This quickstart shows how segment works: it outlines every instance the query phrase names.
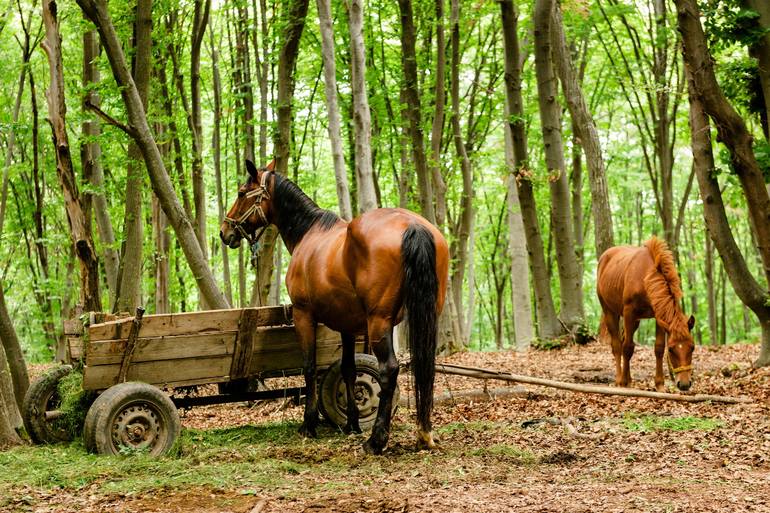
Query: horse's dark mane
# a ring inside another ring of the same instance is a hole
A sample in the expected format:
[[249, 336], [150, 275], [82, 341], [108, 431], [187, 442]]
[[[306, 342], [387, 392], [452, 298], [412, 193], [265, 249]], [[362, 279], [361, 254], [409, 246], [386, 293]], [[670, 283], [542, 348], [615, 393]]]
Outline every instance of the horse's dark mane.
[[274, 172], [273, 202], [276, 216], [275, 223], [287, 245], [295, 246], [313, 226], [317, 226], [322, 230], [328, 230], [340, 220], [338, 215], [328, 210], [322, 209], [295, 184], [287, 178]]

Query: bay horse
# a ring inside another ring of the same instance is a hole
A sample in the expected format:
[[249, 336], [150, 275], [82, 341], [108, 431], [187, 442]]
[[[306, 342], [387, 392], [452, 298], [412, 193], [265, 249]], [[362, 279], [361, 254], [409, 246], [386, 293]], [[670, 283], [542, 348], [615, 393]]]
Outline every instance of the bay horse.
[[285, 280], [292, 304], [295, 329], [302, 348], [307, 398], [300, 435], [316, 438], [316, 428], [319, 421], [316, 372], [316, 324], [321, 323], [341, 333], [343, 353], [341, 367], [347, 393], [347, 422], [344, 432], [361, 432], [354, 392], [355, 375], [355, 335], [366, 334], [379, 364], [381, 390], [376, 420], [370, 437], [363, 446], [368, 453], [381, 454], [388, 442], [391, 420], [393, 395], [399, 370], [393, 347], [393, 328], [406, 316], [415, 386], [419, 447], [435, 448], [431, 425], [438, 316], [443, 308], [447, 285], [449, 256], [447, 241], [434, 226], [422, 217], [405, 209], [381, 208], [367, 212], [347, 223], [332, 212], [322, 209], [286, 177], [274, 171], [274, 161], [266, 168], [257, 169], [253, 162], [246, 160], [248, 175], [221, 226], [220, 237], [230, 248], [238, 248], [244, 238], [254, 246], [260, 235], [255, 232], [271, 224], [276, 226], [291, 256]]
[[[615, 385], [626, 387], [631, 382], [630, 361], [634, 352], [634, 334], [638, 327], [640, 319], [655, 318], [656, 328], [655, 354], [656, 358], [655, 385], [657, 391], [664, 390], [664, 381], [662, 361], [665, 353], [672, 377], [680, 390], [685, 391], [691, 387], [694, 343], [691, 333], [695, 320], [693, 316], [686, 318], [680, 306], [682, 292], [672, 253], [665, 242], [653, 236], [642, 247], [620, 246], [609, 248], [600, 256], [597, 273], [597, 292], [602, 309], [600, 337], [610, 336], [616, 371]], [[623, 320], [622, 332], [619, 321], [620, 316]]]

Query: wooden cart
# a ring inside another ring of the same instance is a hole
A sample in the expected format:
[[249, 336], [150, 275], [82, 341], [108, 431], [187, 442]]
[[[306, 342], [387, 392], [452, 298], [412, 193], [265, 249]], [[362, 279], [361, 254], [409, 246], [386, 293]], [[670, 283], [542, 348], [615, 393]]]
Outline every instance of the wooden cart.
[[[54, 369], [31, 385], [24, 404], [25, 425], [32, 439], [39, 443], [61, 442], [72, 436], [60, 426], [58, 383], [66, 375], [82, 365], [83, 389], [95, 397], [86, 416], [83, 435], [86, 447], [93, 452], [112, 454], [139, 451], [160, 454], [171, 448], [181, 430], [177, 408], [283, 397], [301, 397], [304, 387], [249, 390], [247, 384], [276, 377], [302, 375], [303, 357], [293, 326], [290, 306], [279, 306], [154, 315], [123, 317], [100, 313], [87, 314], [88, 322], [79, 319], [65, 322], [66, 360], [69, 364]], [[337, 425], [344, 425], [347, 398], [340, 368], [341, 342], [339, 334], [319, 325], [317, 332], [317, 364], [319, 371], [319, 409], [328, 420]], [[380, 387], [377, 360], [368, 354], [357, 354], [356, 402], [359, 408], [362, 428], [371, 427], [376, 417]], [[219, 393], [211, 395], [190, 395], [190, 386], [219, 384]], [[364, 353], [364, 340], [358, 340], [356, 353]]]

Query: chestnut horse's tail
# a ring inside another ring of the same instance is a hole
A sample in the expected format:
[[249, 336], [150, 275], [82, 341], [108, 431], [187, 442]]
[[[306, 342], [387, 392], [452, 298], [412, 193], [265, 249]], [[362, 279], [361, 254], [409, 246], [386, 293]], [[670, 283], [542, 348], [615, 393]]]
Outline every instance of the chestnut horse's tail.
[[431, 431], [431, 412], [433, 404], [433, 394], [435, 371], [435, 356], [437, 341], [437, 319], [438, 281], [436, 270], [436, 254], [435, 243], [432, 233], [425, 227], [419, 224], [410, 224], [402, 236], [402, 258], [404, 273], [402, 288], [407, 317], [409, 344], [411, 355], [411, 366], [414, 376], [418, 427], [426, 431]]

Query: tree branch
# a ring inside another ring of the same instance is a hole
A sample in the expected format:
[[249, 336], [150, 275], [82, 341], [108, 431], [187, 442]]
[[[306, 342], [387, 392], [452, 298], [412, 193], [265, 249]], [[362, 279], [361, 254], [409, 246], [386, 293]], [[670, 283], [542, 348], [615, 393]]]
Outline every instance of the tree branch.
[[138, 137], [138, 133], [135, 128], [129, 125], [122, 123], [100, 109], [97, 105], [93, 104], [89, 99], [84, 102], [85, 107], [95, 113], [104, 121], [108, 124], [121, 130], [131, 137], [133, 138]]

